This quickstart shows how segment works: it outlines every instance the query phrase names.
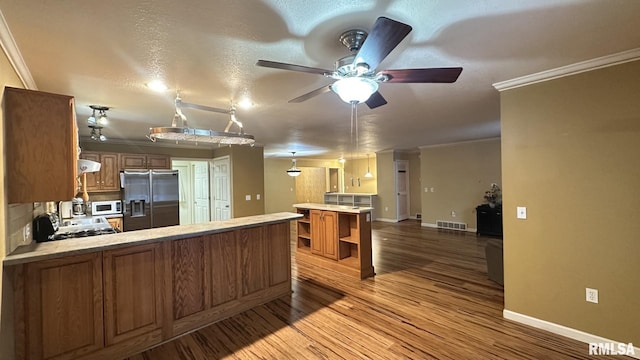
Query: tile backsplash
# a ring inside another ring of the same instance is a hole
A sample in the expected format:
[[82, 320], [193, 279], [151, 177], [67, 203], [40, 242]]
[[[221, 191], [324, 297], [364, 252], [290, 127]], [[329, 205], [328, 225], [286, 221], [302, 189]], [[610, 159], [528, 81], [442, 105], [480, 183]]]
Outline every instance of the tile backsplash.
[[8, 206], [8, 237], [7, 252], [11, 253], [19, 246], [30, 244], [33, 240], [33, 234], [32, 221], [36, 216], [46, 212], [48, 206], [51, 207], [51, 203], [29, 203], [25, 204], [12, 204]]

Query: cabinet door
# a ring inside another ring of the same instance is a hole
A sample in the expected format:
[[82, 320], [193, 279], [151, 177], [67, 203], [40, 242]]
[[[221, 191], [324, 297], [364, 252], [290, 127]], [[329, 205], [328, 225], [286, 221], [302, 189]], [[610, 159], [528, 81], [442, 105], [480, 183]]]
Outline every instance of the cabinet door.
[[238, 243], [240, 251], [240, 279], [241, 283], [240, 290], [240, 297], [247, 296], [266, 288], [267, 284], [266, 253], [263, 236], [263, 227], [254, 227], [235, 231], [238, 237]]
[[269, 261], [268, 271], [269, 277], [269, 286], [272, 286], [290, 281], [290, 275], [291, 267], [290, 263], [291, 259], [290, 253], [291, 249], [290, 242], [290, 227], [289, 223], [281, 223], [279, 224], [268, 225], [265, 230], [266, 232], [265, 240], [267, 244], [268, 255], [267, 258]]
[[74, 103], [73, 97], [36, 91], [4, 87], [3, 107], [5, 163], [5, 180], [7, 185], [6, 200], [8, 204], [66, 200], [71, 199], [77, 193], [76, 179], [77, 175], [78, 143]]
[[26, 301], [26, 349], [29, 359], [71, 359], [104, 348], [103, 331], [103, 316], [102, 259], [99, 252], [77, 256], [31, 263], [26, 265], [25, 297]]
[[310, 210], [311, 236], [311, 252], [315, 254], [322, 255], [323, 253], [324, 229], [324, 225], [322, 219], [322, 211], [318, 210]]
[[149, 346], [161, 341], [163, 318], [163, 271], [161, 243], [146, 244], [103, 252], [104, 270], [104, 290], [105, 336], [106, 344], [110, 345], [134, 338], [139, 336], [138, 342], [144, 342]]
[[100, 157], [101, 166], [100, 175], [100, 182], [101, 190], [106, 191], [117, 191], [120, 189], [119, 184], [119, 176], [118, 159], [118, 155], [114, 153], [103, 153]]
[[147, 161], [146, 159], [147, 168], [152, 169], [171, 169], [171, 164], [170, 157], [166, 155], [147, 155]]
[[114, 218], [107, 218], [107, 220], [112, 227], [112, 228], [117, 229], [120, 231], [123, 231], [122, 222], [122, 217], [118, 217]]
[[142, 154], [120, 154], [120, 170], [129, 169], [147, 169], [146, 160], [146, 155]]
[[336, 260], [338, 259], [338, 252], [337, 250], [338, 246], [337, 225], [337, 212], [325, 211], [324, 210], [322, 218], [324, 226], [324, 239], [322, 245], [322, 250], [323, 256]]
[[[91, 172], [86, 174], [86, 187], [88, 192], [99, 191], [101, 187], [101, 179], [100, 172]], [[101, 162], [100, 158], [100, 154], [95, 152], [88, 152], [82, 151], [80, 157], [83, 159], [89, 160], [97, 162]], [[102, 164], [101, 167], [102, 170]]]

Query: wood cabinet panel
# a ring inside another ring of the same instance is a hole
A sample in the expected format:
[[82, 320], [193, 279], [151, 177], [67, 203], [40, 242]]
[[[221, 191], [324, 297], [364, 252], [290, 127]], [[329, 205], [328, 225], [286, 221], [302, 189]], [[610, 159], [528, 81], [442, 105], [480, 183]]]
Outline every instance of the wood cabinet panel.
[[211, 303], [212, 307], [226, 303], [238, 297], [237, 274], [238, 270], [237, 261], [238, 257], [235, 232], [228, 232], [208, 236], [207, 240], [209, 257], [210, 261], [209, 268], [210, 273], [209, 280]]
[[102, 263], [99, 253], [89, 254], [32, 263], [26, 266], [26, 289], [25, 298], [27, 302], [26, 311], [26, 350], [29, 359], [70, 359], [99, 349], [104, 346], [103, 334], [102, 289]]
[[5, 169], [7, 189], [6, 195], [8, 204], [68, 200], [77, 194], [77, 180], [78, 138], [73, 97], [36, 91], [5, 87], [3, 101], [3, 112], [6, 156]]
[[268, 254], [267, 258], [269, 262], [268, 272], [269, 276], [269, 286], [273, 286], [279, 284], [290, 281], [291, 262], [290, 251], [290, 227], [288, 223], [283, 223], [266, 226], [265, 235], [266, 246], [268, 250]]
[[87, 189], [88, 192], [106, 191], [116, 191], [120, 190], [119, 183], [118, 154], [114, 153], [108, 153], [84, 151], [80, 154], [80, 158], [95, 161], [101, 163], [100, 172], [86, 173]]
[[205, 237], [199, 237], [196, 238], [180, 240], [172, 242], [172, 252], [171, 256], [173, 277], [172, 285], [173, 289], [173, 319], [180, 319], [184, 317], [198, 312], [203, 311], [207, 308], [207, 296], [206, 292], [207, 288], [206, 270]]
[[122, 221], [123, 221], [122, 217], [117, 217], [113, 218], [107, 218], [107, 220], [112, 227], [112, 228], [117, 229], [120, 231], [123, 231], [123, 225]]
[[239, 230], [237, 232], [240, 250], [241, 293], [241, 297], [246, 296], [266, 288], [267, 281], [266, 257], [263, 235], [263, 228], [258, 227]]
[[104, 261], [105, 321], [105, 332], [106, 344], [110, 345], [148, 333], [155, 333], [147, 338], [159, 341], [163, 319], [163, 271], [162, 252], [160, 243], [142, 245], [103, 252]]
[[129, 169], [171, 169], [171, 163], [170, 156], [166, 155], [150, 154], [120, 154], [120, 170]]
[[310, 211], [311, 231], [311, 252], [334, 260], [338, 258], [337, 227], [337, 213], [330, 211], [312, 210]]

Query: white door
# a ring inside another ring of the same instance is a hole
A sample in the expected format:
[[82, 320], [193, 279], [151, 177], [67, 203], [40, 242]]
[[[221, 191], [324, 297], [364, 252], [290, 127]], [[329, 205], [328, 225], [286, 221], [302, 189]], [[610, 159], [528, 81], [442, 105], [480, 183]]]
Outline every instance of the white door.
[[179, 171], [179, 201], [180, 225], [191, 224], [193, 220], [192, 213], [191, 169], [188, 161], [173, 160], [172, 163], [172, 169]]
[[210, 221], [210, 211], [209, 188], [209, 170], [208, 172], [209, 165], [207, 161], [192, 161], [191, 165], [193, 177], [193, 182], [194, 188], [193, 195], [193, 223], [204, 223]]
[[404, 220], [409, 218], [410, 211], [409, 196], [409, 175], [408, 160], [394, 160], [396, 177], [395, 178], [397, 198], [396, 202], [397, 214], [397, 220], [399, 221]]
[[231, 189], [230, 187], [231, 183], [230, 158], [228, 156], [214, 159], [213, 164], [213, 192], [214, 196], [213, 203], [213, 220], [225, 220], [231, 218]]

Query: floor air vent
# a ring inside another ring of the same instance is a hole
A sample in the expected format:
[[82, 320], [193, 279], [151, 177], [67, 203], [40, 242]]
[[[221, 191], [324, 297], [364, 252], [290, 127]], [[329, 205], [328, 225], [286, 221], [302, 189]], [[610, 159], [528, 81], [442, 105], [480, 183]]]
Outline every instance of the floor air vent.
[[449, 221], [437, 220], [437, 228], [455, 230], [466, 231], [467, 227], [467, 223], [453, 222]]

